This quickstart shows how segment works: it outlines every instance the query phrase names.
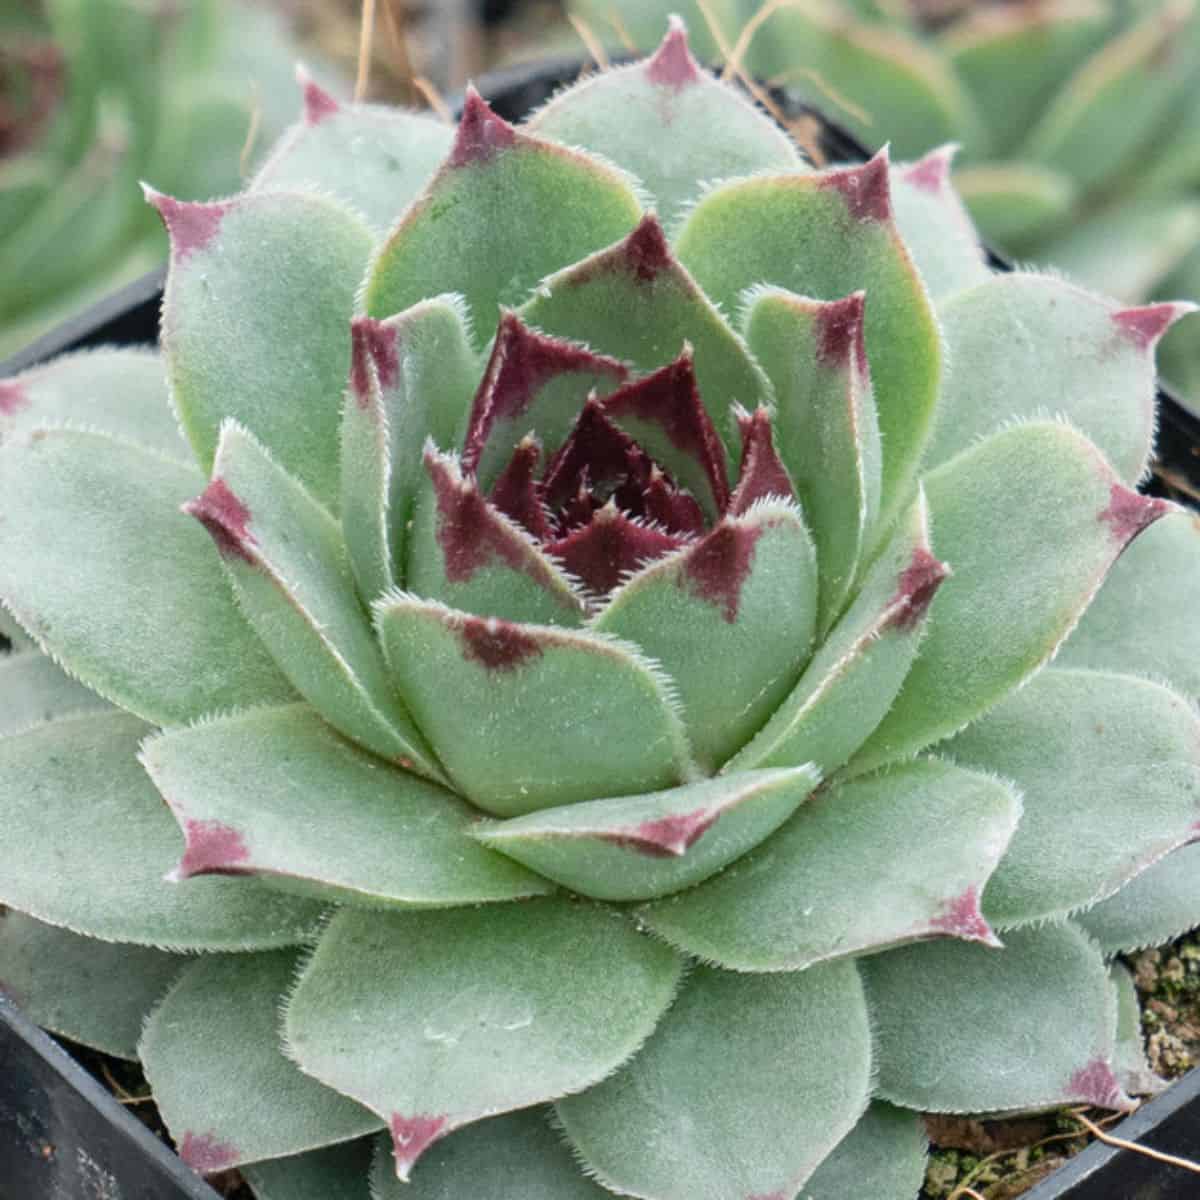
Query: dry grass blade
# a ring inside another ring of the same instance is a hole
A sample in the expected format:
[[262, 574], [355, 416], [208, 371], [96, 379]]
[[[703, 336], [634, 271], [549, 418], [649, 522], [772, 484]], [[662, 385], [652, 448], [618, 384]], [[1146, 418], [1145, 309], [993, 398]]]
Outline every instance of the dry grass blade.
[[251, 85], [251, 91], [249, 121], [246, 136], [239, 157], [239, 173], [242, 179], [247, 179], [249, 172], [249, 164], [254, 151], [260, 130], [262, 109], [260, 96], [257, 81], [253, 81]]
[[632, 54], [637, 54], [637, 46], [620, 14], [615, 7], [610, 7], [607, 14], [610, 23], [614, 31], [626, 50]]
[[1072, 1112], [1072, 1117], [1090, 1133], [1100, 1141], [1108, 1145], [1135, 1153], [1195, 1174], [1200, 1174], [1200, 1162], [1165, 1153], [1126, 1139], [1121, 1138], [1107, 1132], [1080, 1112]]
[[415, 76], [412, 80], [412, 85], [415, 90], [432, 110], [444, 121], [449, 124], [454, 124], [454, 115], [450, 107], [431, 80], [423, 76]]
[[354, 94], [355, 102], [362, 102], [365, 98], [369, 82], [371, 55], [374, 38], [376, 10], [376, 0], [362, 0], [357, 73]]
[[583, 43], [589, 55], [601, 69], [605, 70], [609, 68], [611, 64], [603, 45], [588, 24], [580, 17], [574, 14], [568, 14], [568, 20]]

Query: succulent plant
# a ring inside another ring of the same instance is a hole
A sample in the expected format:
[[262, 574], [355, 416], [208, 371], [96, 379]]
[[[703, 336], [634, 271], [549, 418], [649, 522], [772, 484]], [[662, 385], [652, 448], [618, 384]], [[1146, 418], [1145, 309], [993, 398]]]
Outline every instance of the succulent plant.
[[[697, 67], [678, 21], [649, 60], [584, 80], [515, 128], [469, 91], [457, 130], [415, 113], [339, 104], [310, 81], [302, 117], [241, 196], [199, 204], [148, 191], [172, 238], [161, 351], [100, 351], [65, 358], [0, 384], [0, 591], [14, 652], [1, 667], [0, 979], [48, 1027], [141, 1062], [184, 1160], [203, 1173], [238, 1165], [260, 1197], [567, 1198], [913, 1200], [923, 1172], [922, 1111], [995, 1112], [1087, 1103], [1123, 1110], [1147, 1083], [1128, 980], [1111, 957], [1200, 923], [1200, 727], [1189, 696], [1200, 688], [1195, 624], [1152, 607], [1159, 584], [1200, 587], [1200, 534], [1189, 515], [1134, 490], [1152, 453], [1155, 343], [1187, 305], [1126, 308], [1044, 274], [992, 274], [948, 181], [946, 155], [815, 171], [771, 120]], [[1069, 640], [1114, 562], [1144, 530]]]
[[[913, 158], [949, 141], [961, 145], [956, 185], [985, 238], [1011, 254], [1057, 266], [1081, 284], [1138, 304], [1155, 297], [1200, 297], [1200, 9], [1190, 0], [1032, 0], [1009, 4], [990, 0], [707, 0], [567, 0], [567, 7], [616, 49], [631, 41], [651, 48], [669, 11], [683, 11], [704, 31], [704, 55], [718, 60], [735, 49], [746, 72], [774, 81], [829, 112], [871, 147], [889, 137], [894, 153]], [[1169, 381], [1200, 398], [1200, 324], [1175, 330], [1162, 345], [1161, 362]], [[701, 7], [717, 25], [710, 33]]]

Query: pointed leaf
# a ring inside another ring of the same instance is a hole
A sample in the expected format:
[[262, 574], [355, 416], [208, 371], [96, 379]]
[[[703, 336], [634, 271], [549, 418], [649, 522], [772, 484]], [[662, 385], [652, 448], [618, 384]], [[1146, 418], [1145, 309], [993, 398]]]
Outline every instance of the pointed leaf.
[[[469, 90], [456, 137], [448, 158], [394, 228], [373, 262], [363, 293], [367, 315], [384, 318], [429, 296], [452, 290], [464, 294], [479, 331], [490, 331], [499, 316], [499, 307], [519, 304], [543, 277], [622, 237], [638, 219], [641, 207], [626, 177], [604, 163], [514, 129], [493, 113], [473, 89]], [[536, 228], [530, 224], [532, 210], [538, 213]]]
[[882, 1200], [915, 1200], [925, 1177], [927, 1152], [925, 1129], [918, 1115], [881, 1102], [873, 1102], [855, 1127], [821, 1165], [801, 1190], [796, 1200], [845, 1200], [856, 1195], [875, 1197]]
[[[1002, 430], [924, 477], [939, 552], [954, 569], [954, 578], [933, 600], [927, 634], [896, 703], [853, 761], [856, 770], [904, 757], [952, 733], [979, 716], [1048, 661], [1078, 619], [1114, 561], [1136, 535], [1172, 508], [1167, 502], [1136, 495], [1121, 484], [1094, 446], [1071, 427], [1054, 422], [1034, 422]], [[1021, 588], [1011, 586], [1014, 571], [1020, 571]]]
[[343, 409], [341, 433], [341, 524], [360, 593], [368, 601], [402, 582], [406, 530], [422, 478], [420, 448], [429, 436], [442, 446], [450, 445], [469, 403], [479, 373], [460, 299], [448, 295], [424, 302], [383, 322], [360, 316], [352, 323], [351, 338], [353, 345], [349, 395]]
[[745, 977], [697, 966], [649, 1042], [631, 1063], [588, 1092], [559, 1101], [556, 1108], [571, 1143], [597, 1178], [609, 1189], [655, 1200], [721, 1200], [792, 1195], [853, 1126], [867, 1104], [871, 1083], [870, 1033], [862, 987], [853, 964], [839, 964], [775, 977]]
[[[288, 1005], [285, 1028], [290, 1052], [306, 1071], [365, 1103], [387, 1121], [394, 1139], [397, 1175], [406, 1180], [413, 1165], [434, 1141], [480, 1118], [539, 1103], [588, 1086], [607, 1075], [639, 1048], [672, 1000], [682, 965], [675, 955], [605, 908], [585, 903], [543, 898], [516, 905], [407, 914], [340, 913], [330, 924]], [[374, 964], [370, 973], [359, 969], [363, 960]]]
[[481, 821], [471, 833], [478, 841], [583, 895], [606, 900], [648, 899], [686, 888], [716, 873], [774, 832], [810, 794], [820, 780], [816, 770], [808, 766], [778, 771], [745, 772], [641, 796], [597, 800], [539, 812], [505, 822]]
[[555, 97], [529, 121], [530, 130], [568, 145], [583, 146], [632, 172], [648, 190], [665, 222], [670, 226], [699, 192], [700, 181], [744, 176], [771, 169], [801, 169], [803, 164], [793, 143], [777, 126], [730, 87], [716, 81], [692, 58], [685, 26], [676, 17], [654, 56], [630, 65], [596, 74]]
[[864, 165], [803, 175], [763, 176], [717, 186], [696, 204], [675, 242], [679, 258], [709, 296], [732, 312], [747, 287], [769, 283], [804, 296], [832, 300], [861, 289], [866, 292], [865, 340], [883, 444], [883, 491], [893, 506], [883, 517], [894, 515], [894, 506], [904, 502], [929, 430], [941, 374], [941, 350], [933, 312], [923, 284], [897, 230], [890, 201], [886, 153]]
[[381, 756], [438, 778], [436, 763], [389, 685], [383, 660], [358, 597], [337, 521], [243, 429], [230, 421], [223, 429], [210, 484], [186, 509], [208, 530], [232, 581], [242, 609], [296, 689], [336, 728]]
[[173, 398], [185, 432], [205, 470], [212, 464], [222, 420], [232, 416], [267, 443], [283, 464], [328, 504], [338, 495], [338, 426], [351, 349], [347, 333], [358, 285], [370, 252], [371, 236], [360, 220], [331, 199], [303, 193], [251, 193], [217, 204], [187, 204], [150, 192], [171, 236], [172, 254], [164, 302], [162, 339]]
[[149, 728], [129, 715], [116, 713], [67, 718], [0, 741], [0, 797], [8, 826], [21, 836], [0, 839], [0, 903], [24, 911], [43, 921], [101, 939], [182, 950], [241, 950], [295, 944], [310, 935], [321, 917], [321, 907], [309, 901], [286, 897], [252, 880], [208, 878], [177, 886], [162, 878], [179, 859], [182, 840], [172, 817], [137, 761], [137, 748]]
[[1123, 481], [1133, 487], [1145, 472], [1153, 442], [1156, 385], [1153, 347], [1158, 338], [1149, 336], [1144, 322], [1131, 322], [1119, 305], [1050, 276], [1018, 273], [994, 276], [982, 285], [949, 299], [939, 310], [951, 367], [945, 383], [937, 427], [926, 461], [935, 467], [1016, 418], [1061, 415], [1089, 437], [1107, 457]]
[[369, 1182], [371, 1166], [380, 1138], [368, 1138], [299, 1155], [241, 1166], [240, 1173], [250, 1186], [257, 1200], [375, 1200]]
[[654, 371], [677, 358], [687, 342], [693, 349], [693, 365], [701, 399], [728, 452], [737, 444], [729, 407], [736, 402], [750, 409], [771, 398], [770, 384], [718, 310], [672, 253], [658, 219], [651, 213], [624, 240], [546, 279], [520, 313], [525, 320], [550, 334], [588, 341], [594, 348], [631, 362], [643, 372]]
[[409, 597], [396, 597], [376, 606], [377, 623], [393, 678], [459, 791], [490, 814], [509, 817], [602, 796], [621, 796], [673, 786], [691, 774], [687, 743], [668, 680], [625, 642], [593, 634], [479, 618]]
[[49, 658], [33, 650], [9, 655], [0, 655], [0, 736], [18, 732], [36, 724], [72, 714], [107, 709], [112, 707], [98, 695], [69, 676]]
[[1024, 250], [1037, 243], [1038, 238], [1058, 228], [1072, 213], [1079, 197], [1077, 188], [1069, 175], [1045, 165], [1018, 161], [1000, 161], [980, 164], [955, 171], [954, 181], [956, 189], [966, 205], [973, 221], [986, 240], [1013, 251]]
[[1112, 962], [1109, 967], [1110, 984], [1115, 994], [1116, 1028], [1113, 1065], [1123, 1091], [1131, 1095], [1155, 1095], [1166, 1088], [1167, 1082], [1159, 1077], [1150, 1069], [1144, 1048], [1141, 1008], [1132, 973], [1122, 962]]
[[816, 613], [817, 564], [811, 541], [794, 504], [769, 497], [753, 506], [744, 516], [726, 518], [703, 538], [640, 571], [621, 587], [589, 628], [628, 640], [662, 666], [678, 688], [685, 724], [698, 761], [709, 768], [721, 764], [758, 729], [794, 685], [810, 651]]
[[58, 429], [3, 446], [0, 456], [0, 595], [23, 625], [55, 659], [96, 692], [154, 722], [183, 722], [218, 708], [290, 699], [291, 690], [236, 607], [203, 534], [178, 508], [204, 482], [195, 469], [104, 434]]
[[1021, 806], [1016, 791], [996, 779], [926, 758], [877, 775], [827, 787], [803, 806], [776, 834], [725, 873], [695, 889], [639, 909], [639, 917], [660, 936], [700, 958], [738, 971], [796, 971], [819, 962], [927, 937], [944, 936], [995, 944], [995, 937], [979, 912], [979, 899], [1016, 826]]
[[303, 78], [304, 116], [281, 138], [249, 187], [251, 191], [319, 191], [343, 201], [365, 217], [375, 231], [383, 234], [418, 195], [450, 149], [454, 130], [431, 115], [392, 107], [340, 103], [311, 79]]
[[204, 1174], [259, 1160], [287, 1156], [363, 1136], [381, 1127], [378, 1117], [302, 1072], [284, 1053], [279, 1034], [279, 1014], [303, 959], [295, 950], [258, 954], [205, 956], [189, 965], [149, 1019], [140, 1044], [140, 1056], [159, 1110], [185, 1163]]
[[146, 1015], [157, 1003], [187, 960], [179, 956], [151, 948], [102, 942], [44, 924], [13, 910], [0, 914], [0, 993], [8, 996], [29, 1018], [56, 1034], [122, 1059], [136, 1060], [138, 1041]]
[[896, 950], [864, 960], [862, 968], [870, 1004], [878, 1067], [878, 1095], [906, 1107], [933, 1112], [973, 1112], [1051, 1108], [1073, 1103], [1121, 1110], [1131, 1107], [1113, 1072], [1113, 1001], [1103, 960], [1094, 945], [1070, 925], [1050, 925], [1007, 934], [1003, 951], [947, 938]]
[[456, 796], [399, 769], [390, 769], [341, 738], [305, 705], [255, 711], [161, 734], [144, 745], [141, 759], [181, 825], [187, 841], [177, 872], [181, 878], [213, 873], [259, 873], [344, 903], [432, 907], [513, 899], [549, 891], [551, 886], [500, 856], [484, 850], [468, 836], [474, 812]]

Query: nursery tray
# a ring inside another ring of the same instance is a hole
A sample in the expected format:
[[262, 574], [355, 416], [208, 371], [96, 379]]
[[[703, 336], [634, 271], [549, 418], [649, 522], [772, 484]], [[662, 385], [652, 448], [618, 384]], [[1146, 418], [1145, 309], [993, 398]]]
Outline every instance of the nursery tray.
[[[47, 1036], [0, 996], [0, 1200], [216, 1200], [220, 1198]], [[1200, 1177], [1181, 1168], [1097, 1141], [1025, 1194], [1024, 1200], [1198, 1200]], [[157, 341], [165, 270], [160, 268], [64, 323], [0, 365], [1, 379], [65, 352], [94, 346], [153, 344]], [[1197, 1067], [1118, 1126], [1119, 1136], [1171, 1155], [1200, 1161], [1200, 1071]], [[558, 58], [489, 74], [478, 81], [479, 90], [505, 119], [518, 120], [580, 74], [584, 64], [577, 58]], [[1160, 388], [1157, 448], [1159, 464], [1200, 492], [1200, 413]], [[816, 121], [819, 147], [829, 161], [865, 161], [870, 152], [816, 109], [788, 102], [788, 116], [809, 115]], [[995, 269], [1012, 269], [1000, 255], [989, 253]], [[1147, 490], [1167, 491], [1157, 476]]]

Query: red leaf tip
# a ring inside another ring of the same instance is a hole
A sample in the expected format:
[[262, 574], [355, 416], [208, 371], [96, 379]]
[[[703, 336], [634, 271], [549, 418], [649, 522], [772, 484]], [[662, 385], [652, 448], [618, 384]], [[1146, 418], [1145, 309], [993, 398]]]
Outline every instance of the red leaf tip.
[[603, 840], [648, 856], [662, 858], [681, 857], [716, 823], [719, 814], [703, 807], [683, 814], [670, 814], [660, 818], [645, 821], [626, 831], [602, 835]]
[[1198, 305], [1186, 302], [1168, 302], [1145, 306], [1128, 308], [1112, 312], [1111, 319], [1120, 331], [1140, 350], [1150, 350], [1174, 323], [1183, 317], [1198, 310]]
[[886, 145], [864, 165], [827, 171], [822, 177], [821, 186], [838, 192], [843, 198], [850, 214], [855, 220], [884, 222], [890, 219], [892, 214], [890, 194], [890, 161]]
[[742, 515], [758, 500], [773, 496], [788, 500], [795, 500], [795, 492], [789, 476], [774, 447], [772, 423], [769, 410], [761, 406], [751, 414], [739, 408], [736, 415], [742, 442], [742, 458], [738, 483], [730, 502], [729, 511], [735, 515]]
[[841, 299], [821, 304], [816, 313], [816, 352], [819, 362], [834, 368], [853, 363], [860, 374], [865, 375], [869, 368], [865, 343], [865, 291], [860, 290]]
[[12, 415], [29, 406], [30, 401], [21, 383], [11, 380], [0, 380], [0, 415]]
[[499, 151], [509, 148], [515, 143], [517, 135], [513, 127], [496, 114], [473, 86], [468, 86], [462, 114], [449, 161], [453, 168], [489, 162]]
[[420, 1156], [437, 1140], [449, 1132], [447, 1114], [433, 1115], [423, 1114], [407, 1117], [394, 1112], [389, 1121], [389, 1128], [392, 1138], [397, 1177], [407, 1183], [412, 1167]]
[[1067, 1085], [1065, 1100], [1084, 1103], [1116, 1111], [1129, 1111], [1137, 1105], [1126, 1095], [1111, 1065], [1105, 1059], [1097, 1058], [1073, 1073]]
[[204, 249], [215, 236], [223, 219], [231, 206], [227, 203], [196, 203], [177, 200], [143, 183], [142, 187], [145, 198], [159, 212], [170, 238], [172, 255], [177, 263], [182, 263], [192, 254]]
[[764, 526], [724, 519], [689, 551], [684, 561], [685, 573], [697, 595], [721, 609], [724, 619], [731, 624], [736, 621], [740, 605], [741, 591], [753, 565], [758, 540], [764, 530]]
[[196, 1134], [191, 1131], [185, 1131], [178, 1148], [180, 1158], [192, 1170], [200, 1174], [210, 1174], [227, 1168], [236, 1163], [241, 1153], [231, 1144], [221, 1141], [211, 1134]]
[[931, 151], [921, 158], [905, 166], [902, 171], [902, 178], [918, 189], [933, 194], [938, 194], [949, 185], [952, 162], [959, 148], [956, 143], [949, 143]]
[[1115, 540], [1123, 546], [1160, 518], [1176, 508], [1170, 501], [1142, 495], [1115, 481], [1110, 487], [1110, 497], [1108, 506], [1098, 514], [1098, 519], [1108, 524]]
[[667, 268], [672, 262], [671, 251], [664, 231], [655, 212], [648, 212], [626, 240], [623, 247], [625, 260], [638, 279], [644, 282], [653, 281], [659, 273]]
[[250, 860], [250, 852], [240, 831], [220, 821], [187, 819], [184, 823], [185, 851], [179, 863], [165, 878], [170, 882], [178, 882], [198, 875], [213, 874], [247, 874], [245, 864]]
[[341, 107], [339, 101], [331, 94], [314, 81], [308, 71], [302, 64], [298, 64], [296, 70], [296, 78], [302, 89], [303, 101], [303, 120], [306, 125], [315, 126], [339, 112]]
[[380, 386], [386, 388], [394, 386], [399, 373], [398, 337], [396, 327], [383, 321], [364, 316], [354, 318], [351, 323], [351, 336], [352, 348], [350, 382], [351, 388], [360, 407], [365, 407], [370, 393], [372, 365], [376, 373]]
[[896, 608], [885, 627], [905, 632], [911, 631], [921, 622], [941, 585], [950, 574], [950, 569], [923, 546], [918, 546], [914, 550], [908, 566], [900, 574], [896, 591], [888, 602], [888, 608]]
[[487, 671], [513, 671], [542, 654], [542, 648], [536, 637], [514, 623], [497, 618], [484, 618], [469, 616], [463, 621], [460, 631], [464, 657], [468, 660], [479, 664]]
[[970, 885], [959, 895], [943, 905], [943, 911], [930, 922], [931, 928], [942, 934], [963, 940], [981, 943], [993, 949], [1002, 949], [1003, 945], [981, 912], [977, 888]]
[[211, 535], [220, 554], [226, 558], [238, 558], [253, 564], [255, 560], [248, 547], [256, 542], [248, 529], [251, 513], [220, 476], [213, 479], [200, 496], [182, 505], [182, 511], [200, 521]]
[[691, 52], [685, 22], [677, 15], [672, 15], [669, 20], [667, 33], [653, 56], [646, 61], [645, 67], [647, 76], [654, 84], [679, 90], [701, 79], [701, 70]]

